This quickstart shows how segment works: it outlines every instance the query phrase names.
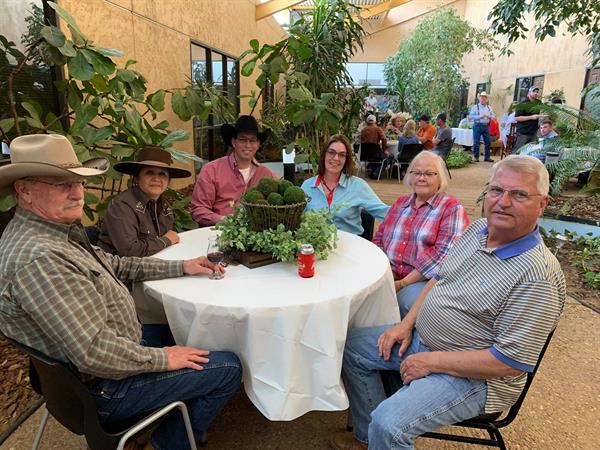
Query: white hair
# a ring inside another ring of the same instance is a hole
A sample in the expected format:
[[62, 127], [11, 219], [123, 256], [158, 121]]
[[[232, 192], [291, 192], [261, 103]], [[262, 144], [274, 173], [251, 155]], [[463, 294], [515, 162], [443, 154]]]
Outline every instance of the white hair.
[[419, 153], [414, 157], [410, 163], [403, 181], [407, 187], [412, 188], [411, 184], [412, 180], [412, 175], [411, 177], [410, 172], [415, 164], [422, 158], [432, 158], [435, 165], [440, 186], [438, 191], [444, 193], [449, 183], [449, 181], [444, 160], [438, 155], [431, 151], [425, 150]]
[[511, 169], [518, 172], [533, 174], [537, 176], [537, 187], [538, 193], [544, 196], [547, 196], [549, 191], [549, 175], [547, 170], [543, 163], [537, 158], [527, 155], [510, 155], [499, 161], [493, 165], [491, 173], [490, 180], [493, 180], [496, 174], [500, 169], [505, 168]]

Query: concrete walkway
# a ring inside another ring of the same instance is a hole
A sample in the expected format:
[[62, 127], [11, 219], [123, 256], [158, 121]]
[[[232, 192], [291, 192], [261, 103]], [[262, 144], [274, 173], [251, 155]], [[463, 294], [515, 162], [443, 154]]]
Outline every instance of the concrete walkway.
[[[600, 438], [600, 315], [569, 298], [562, 319], [518, 417], [503, 433], [509, 449], [564, 450], [590, 450], [598, 448]], [[209, 432], [208, 449], [240, 449], [255, 450], [278, 449], [284, 450], [326, 449], [329, 435], [345, 428], [346, 416], [344, 412], [312, 412], [292, 422], [270, 422], [255, 409], [241, 390], [228, 404]], [[475, 202], [489, 176], [490, 163], [481, 163], [452, 171], [452, 178], [448, 192], [458, 197], [466, 208], [472, 220], [478, 217], [480, 209]], [[84, 440], [71, 434], [51, 419], [41, 444], [41, 449], [65, 450], [82, 450], [86, 448]], [[29, 419], [1, 446], [0, 450], [24, 450], [30, 448], [41, 416], [41, 409]], [[390, 203], [408, 189], [393, 179], [370, 183], [384, 201]], [[415, 446], [419, 450], [479, 448], [464, 444], [436, 441], [420, 438]], [[464, 431], [469, 434], [478, 434], [473, 431]]]

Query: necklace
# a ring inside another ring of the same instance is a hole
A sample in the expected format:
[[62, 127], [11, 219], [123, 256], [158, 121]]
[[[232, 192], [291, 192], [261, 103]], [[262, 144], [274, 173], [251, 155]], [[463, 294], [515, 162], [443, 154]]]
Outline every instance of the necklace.
[[337, 186], [337, 182], [333, 189], [329, 187], [323, 178], [321, 180], [323, 185], [330, 193], [334, 191]]

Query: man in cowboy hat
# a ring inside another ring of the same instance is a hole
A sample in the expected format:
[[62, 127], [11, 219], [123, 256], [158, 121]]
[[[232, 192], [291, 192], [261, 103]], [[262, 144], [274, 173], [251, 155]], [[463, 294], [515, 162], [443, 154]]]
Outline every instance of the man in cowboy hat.
[[473, 158], [473, 162], [479, 162], [480, 150], [480, 141], [483, 137], [484, 145], [484, 161], [493, 162], [490, 155], [491, 144], [490, 135], [490, 120], [495, 119], [495, 115], [489, 104], [488, 94], [484, 91], [479, 94], [479, 102], [470, 108], [469, 118], [473, 123], [473, 145], [472, 150]]
[[179, 235], [173, 230], [174, 216], [170, 204], [162, 195], [166, 191], [170, 178], [186, 178], [192, 175], [190, 171], [173, 166], [171, 154], [160, 147], [146, 146], [136, 152], [136, 161], [121, 161], [113, 167], [117, 171], [132, 176], [133, 185], [112, 200], [105, 213], [97, 246], [110, 253], [122, 256], [150, 256], [171, 245], [179, 242]]
[[[96, 401], [101, 422], [108, 424], [149, 413], [175, 400], [184, 400], [189, 410], [195, 437], [199, 440], [224, 403], [241, 383], [241, 367], [238, 358], [230, 352], [214, 352], [174, 345], [171, 335], [155, 333], [148, 341], [137, 319], [133, 300], [122, 282], [201, 274], [219, 270], [204, 257], [183, 261], [167, 261], [151, 258], [116, 257], [90, 245], [80, 221], [83, 211], [85, 178], [101, 175], [109, 169], [107, 159], [97, 158], [80, 164], [69, 141], [60, 135], [29, 135], [13, 139], [11, 146], [11, 164], [0, 168], [0, 193], [13, 192], [17, 200], [17, 211], [0, 239], [0, 329], [6, 335], [51, 357], [73, 363]], [[180, 416], [173, 416], [162, 422], [152, 435], [152, 445], [158, 449], [187, 449], [186, 433]]]
[[241, 115], [235, 125], [225, 124], [221, 127], [221, 134], [225, 144], [234, 148], [231, 153], [207, 164], [202, 168], [193, 192], [191, 202], [193, 219], [202, 226], [209, 226], [214, 225], [233, 212], [232, 202], [237, 203], [242, 194], [249, 188], [257, 185], [260, 179], [264, 177], [276, 177], [271, 170], [257, 162], [254, 157], [260, 146], [268, 136], [268, 131], [259, 132], [256, 119], [248, 115]]

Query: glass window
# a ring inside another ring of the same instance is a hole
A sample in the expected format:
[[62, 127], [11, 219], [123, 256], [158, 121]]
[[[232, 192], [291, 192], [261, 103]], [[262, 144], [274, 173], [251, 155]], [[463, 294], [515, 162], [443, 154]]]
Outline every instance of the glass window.
[[[191, 45], [192, 73], [192, 79], [198, 82], [209, 83], [222, 90], [223, 94], [235, 105], [237, 113], [239, 113], [239, 87], [240, 83], [239, 68], [236, 58], [192, 41]], [[220, 136], [220, 128], [224, 121], [223, 117], [211, 114], [205, 121], [194, 119], [193, 127], [194, 131], [194, 150], [197, 155], [206, 160], [213, 160], [225, 155], [227, 150]]]
[[477, 99], [480, 93], [484, 91], [489, 94], [490, 93], [490, 89], [488, 87], [488, 83], [486, 82], [482, 83], [478, 83], [476, 86], [476, 93], [475, 95], [476, 99]]
[[[13, 90], [18, 99], [17, 114], [22, 115], [28, 114], [21, 108], [20, 103], [24, 101], [31, 101], [39, 104], [43, 112], [42, 121], [49, 112], [59, 115], [65, 98], [54, 88], [54, 81], [63, 78], [62, 69], [56, 67], [52, 68], [46, 65], [40, 56], [34, 54], [14, 79]], [[10, 41], [14, 42], [18, 50], [25, 53], [26, 47], [36, 42], [39, 38], [40, 30], [45, 23], [56, 24], [53, 12], [42, 0], [32, 0], [25, 2], [11, 2], [10, 8], [3, 8], [2, 28], [0, 32]], [[6, 58], [0, 58], [0, 85], [2, 89], [0, 97], [0, 119], [11, 118], [11, 111], [8, 98], [6, 81], [10, 72], [17, 68], [17, 60], [8, 53]], [[14, 128], [9, 134], [9, 138], [14, 138]], [[63, 127], [68, 127], [68, 121], [63, 121]]]
[[206, 52], [206, 49], [200, 46], [192, 45], [191, 48], [191, 56], [192, 78], [195, 82], [205, 82], [208, 80]]
[[385, 64], [375, 63], [368, 63], [367, 66], [367, 81], [369, 86], [374, 87], [382, 87], [386, 85], [384, 75], [383, 69]]
[[[596, 112], [600, 111], [600, 96], [598, 96], [593, 92], [587, 92], [585, 96], [582, 99], [581, 104], [581, 108], [589, 112]], [[584, 85], [584, 89], [594, 84], [600, 83], [600, 66], [592, 69], [588, 69], [586, 75]]]
[[367, 83], [367, 63], [347, 63], [347, 69], [352, 79], [353, 86], [361, 86]]
[[514, 101], [519, 102], [524, 101], [527, 97], [528, 91], [531, 86], [534, 86], [540, 89], [540, 98], [543, 91], [544, 83], [544, 78], [543, 74], [538, 76], [533, 76], [518, 78], [516, 81], [515, 86]]

